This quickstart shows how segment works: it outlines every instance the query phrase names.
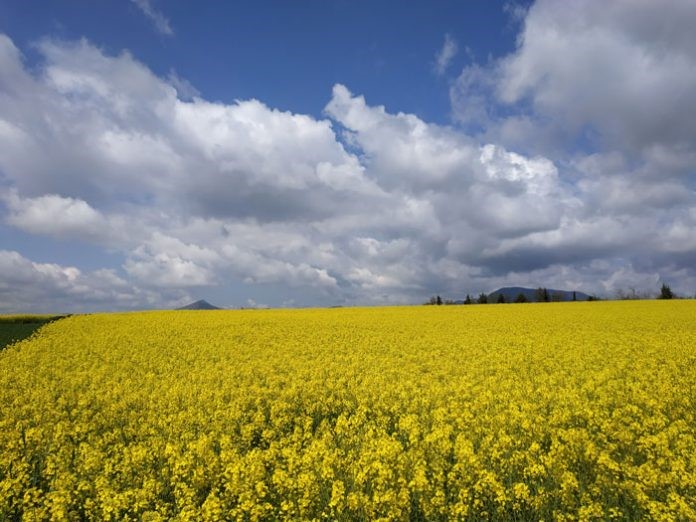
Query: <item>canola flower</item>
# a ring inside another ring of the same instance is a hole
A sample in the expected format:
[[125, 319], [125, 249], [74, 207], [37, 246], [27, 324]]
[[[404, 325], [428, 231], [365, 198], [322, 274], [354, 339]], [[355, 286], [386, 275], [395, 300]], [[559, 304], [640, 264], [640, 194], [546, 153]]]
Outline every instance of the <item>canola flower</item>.
[[696, 520], [696, 303], [692, 301], [619, 302], [269, 311], [160, 312], [74, 316], [45, 326], [39, 335], [0, 352], [0, 520], [610, 520]]

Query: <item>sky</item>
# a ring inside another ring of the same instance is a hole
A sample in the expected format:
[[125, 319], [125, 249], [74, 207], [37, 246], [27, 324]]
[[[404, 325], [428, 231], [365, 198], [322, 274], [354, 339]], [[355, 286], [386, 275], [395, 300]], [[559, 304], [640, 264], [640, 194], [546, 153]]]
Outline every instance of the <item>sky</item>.
[[508, 286], [544, 286], [612, 297], [624, 292], [657, 293], [662, 282], [684, 297], [696, 295], [696, 2], [690, 0], [538, 1], [256, 1], [228, 2], [168, 0], [70, 1], [0, 1], [0, 312], [70, 312], [170, 308], [201, 298], [223, 307], [290, 307], [421, 303], [436, 294], [455, 299]]

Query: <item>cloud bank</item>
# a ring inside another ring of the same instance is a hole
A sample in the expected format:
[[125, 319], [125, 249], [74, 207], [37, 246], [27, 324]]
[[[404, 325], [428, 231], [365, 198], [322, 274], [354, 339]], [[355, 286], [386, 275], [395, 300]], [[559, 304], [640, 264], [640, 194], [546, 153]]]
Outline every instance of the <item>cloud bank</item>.
[[619, 288], [654, 289], [663, 280], [684, 294], [696, 292], [696, 129], [687, 107], [696, 105], [696, 46], [690, 29], [696, 21], [692, 2], [677, 3], [679, 14], [657, 9], [652, 2], [628, 2], [602, 6], [577, 2], [569, 12], [554, 2], [537, 2], [525, 16], [516, 51], [491, 63], [466, 67], [452, 87], [453, 110], [460, 123], [450, 126], [435, 125], [408, 113], [392, 113], [337, 83], [320, 118], [287, 112], [253, 99], [227, 104], [208, 101], [155, 74], [127, 52], [111, 56], [85, 40], [74, 42], [44, 40], [38, 47], [43, 58], [40, 68], [28, 68], [10, 37], [0, 36], [0, 206], [5, 225], [30, 236], [91, 244], [122, 257], [120, 265], [92, 271], [32, 261], [15, 250], [0, 250], [0, 297], [6, 309], [29, 309], [48, 302], [53, 309], [169, 306], [187, 299], [192, 291], [229, 282], [286, 288], [296, 304], [418, 302], [435, 292], [454, 297], [510, 284], [569, 288], [609, 295]]

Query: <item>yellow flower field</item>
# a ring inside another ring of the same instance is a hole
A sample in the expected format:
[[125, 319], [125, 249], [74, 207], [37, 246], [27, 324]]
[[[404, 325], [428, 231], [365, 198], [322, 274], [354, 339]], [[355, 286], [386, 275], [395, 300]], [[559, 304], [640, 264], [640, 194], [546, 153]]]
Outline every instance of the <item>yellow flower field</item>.
[[37, 336], [0, 351], [0, 520], [483, 520], [600, 520], [613, 519], [696, 520], [696, 301], [637, 301], [623, 302], [258, 311], [160, 312], [74, 316], [46, 325]]

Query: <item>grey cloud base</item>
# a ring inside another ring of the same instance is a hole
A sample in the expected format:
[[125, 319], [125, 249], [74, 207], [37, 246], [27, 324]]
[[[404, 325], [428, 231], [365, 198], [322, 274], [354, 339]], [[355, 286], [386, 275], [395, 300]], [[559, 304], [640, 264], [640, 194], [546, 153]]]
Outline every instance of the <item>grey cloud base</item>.
[[[37, 71], [29, 71], [10, 38], [0, 35], [0, 199], [5, 223], [28, 236], [56, 238], [67, 243], [87, 242], [122, 256], [123, 263], [94, 271], [31, 260], [21, 253], [21, 244], [5, 245], [0, 252], [0, 296], [7, 311], [36, 309], [39, 303], [51, 303], [51, 311], [172, 306], [191, 300], [191, 292], [232, 281], [247, 285], [281, 285], [317, 300], [297, 303], [361, 304], [418, 302], [432, 293], [456, 296], [510, 285], [570, 288], [607, 295], [619, 288], [653, 289], [661, 279], [670, 281], [676, 290], [692, 293], [696, 288], [694, 261], [696, 246], [692, 148], [687, 142], [667, 180], [642, 171], [647, 164], [627, 161], [627, 151], [597, 150], [562, 162], [552, 155], [518, 153], [496, 141], [487, 142], [455, 128], [430, 124], [411, 114], [393, 114], [336, 84], [322, 119], [273, 109], [254, 99], [228, 105], [177, 92], [176, 83], [157, 76], [127, 53], [111, 57], [87, 42], [43, 41], [39, 47], [45, 61]], [[652, 148], [653, 163], [673, 160], [664, 142]], [[230, 298], [230, 304], [244, 304], [253, 294]]]

